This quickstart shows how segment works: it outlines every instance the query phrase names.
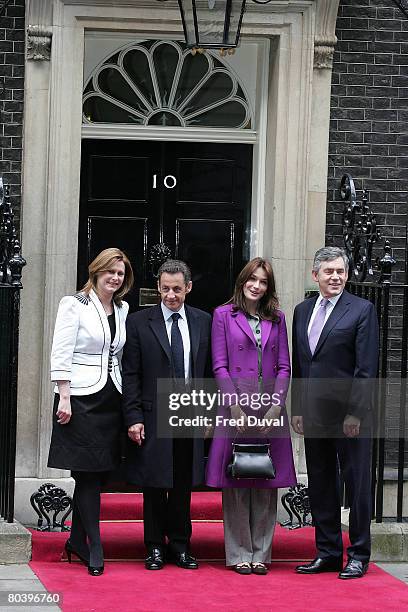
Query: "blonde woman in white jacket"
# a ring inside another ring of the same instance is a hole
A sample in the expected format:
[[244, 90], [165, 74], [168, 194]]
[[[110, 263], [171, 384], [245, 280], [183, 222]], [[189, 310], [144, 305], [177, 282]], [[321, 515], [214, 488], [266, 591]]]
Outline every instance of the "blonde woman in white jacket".
[[107, 472], [117, 467], [120, 458], [121, 404], [122, 387], [120, 357], [126, 337], [125, 324], [129, 305], [121, 299], [130, 289], [133, 283], [133, 274], [130, 262], [124, 253], [116, 248], [109, 248], [101, 252], [89, 265], [89, 279], [81, 291], [73, 296], [65, 296], [60, 302], [55, 327], [51, 357], [51, 378], [56, 384], [55, 390], [53, 430], [48, 461], [49, 467], [71, 470], [75, 483], [71, 534], [65, 545], [69, 562], [73, 553], [88, 566], [88, 572], [94, 576], [102, 575], [104, 568], [103, 553], [99, 528], [101, 486]]

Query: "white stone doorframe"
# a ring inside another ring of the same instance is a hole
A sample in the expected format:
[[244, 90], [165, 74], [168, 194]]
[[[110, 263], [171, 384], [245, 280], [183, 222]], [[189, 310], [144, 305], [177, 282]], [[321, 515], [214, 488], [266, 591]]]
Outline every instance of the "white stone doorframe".
[[[51, 423], [52, 390], [49, 380], [49, 355], [56, 310], [60, 297], [75, 290], [76, 276], [80, 167], [84, 43], [85, 30], [109, 30], [134, 32], [136, 36], [162, 37], [181, 34], [181, 25], [177, 2], [171, 0], [165, 4], [143, 0], [55, 0], [28, 0], [27, 11], [29, 53], [26, 68], [25, 137], [22, 222], [24, 255], [28, 262], [24, 277], [20, 331], [17, 475], [17, 500], [35, 478], [38, 482], [65, 477], [67, 472], [46, 469]], [[266, 158], [254, 158], [254, 165], [266, 165], [265, 209], [259, 208], [253, 221], [252, 234], [256, 236], [257, 252], [273, 259], [282, 306], [290, 320], [294, 305], [304, 297], [306, 272], [314, 250], [324, 243], [327, 170], [327, 151], [330, 105], [331, 65], [338, 0], [289, 0], [266, 5], [249, 4], [244, 20], [242, 36], [271, 39], [270, 82], [268, 100], [264, 102], [267, 115]], [[24, 508], [17, 508], [17, 518], [24, 520]]]

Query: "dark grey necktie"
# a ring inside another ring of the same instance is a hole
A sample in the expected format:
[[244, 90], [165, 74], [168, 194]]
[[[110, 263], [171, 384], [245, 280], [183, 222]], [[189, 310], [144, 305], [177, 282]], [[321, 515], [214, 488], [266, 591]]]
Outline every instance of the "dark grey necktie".
[[172, 361], [174, 377], [178, 379], [182, 379], [184, 381], [185, 377], [184, 360], [184, 351], [182, 337], [178, 324], [178, 320], [182, 317], [179, 313], [174, 313], [171, 315], [172, 321], [173, 319], [171, 330], [171, 347]]

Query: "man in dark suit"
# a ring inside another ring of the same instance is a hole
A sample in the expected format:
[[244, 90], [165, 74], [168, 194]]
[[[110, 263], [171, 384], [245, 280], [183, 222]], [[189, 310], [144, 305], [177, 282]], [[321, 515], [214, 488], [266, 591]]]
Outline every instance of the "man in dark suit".
[[159, 305], [130, 315], [127, 320], [127, 337], [122, 360], [123, 390], [123, 409], [129, 437], [132, 442], [128, 452], [128, 480], [143, 489], [144, 509], [144, 539], [147, 552], [145, 567], [151, 570], [162, 569], [166, 560], [172, 560], [180, 567], [187, 569], [198, 569], [197, 560], [190, 555], [189, 548], [192, 528], [190, 515], [191, 487], [204, 481], [204, 444], [202, 439], [159, 438], [157, 434], [158, 419], [157, 379], [174, 379], [176, 385], [186, 387], [193, 378], [204, 378], [209, 371], [210, 340], [211, 318], [209, 314], [184, 304], [186, 296], [192, 289], [191, 272], [183, 261], [167, 260], [158, 271], [158, 289], [162, 298]]
[[[299, 434], [304, 434], [310, 504], [315, 527], [317, 557], [310, 563], [296, 567], [297, 573], [312, 574], [328, 571], [339, 571], [339, 578], [345, 579], [362, 577], [367, 571], [370, 554], [371, 486], [370, 467], [373, 393], [378, 363], [378, 325], [375, 309], [370, 302], [350, 294], [344, 289], [348, 273], [348, 259], [344, 251], [335, 246], [319, 249], [315, 256], [312, 275], [319, 288], [319, 297], [306, 300], [296, 307], [293, 322], [293, 364], [292, 427]], [[350, 507], [349, 524], [350, 546], [347, 551], [348, 559], [346, 566], [342, 569], [341, 505], [339, 479], [339, 465], [345, 484]]]

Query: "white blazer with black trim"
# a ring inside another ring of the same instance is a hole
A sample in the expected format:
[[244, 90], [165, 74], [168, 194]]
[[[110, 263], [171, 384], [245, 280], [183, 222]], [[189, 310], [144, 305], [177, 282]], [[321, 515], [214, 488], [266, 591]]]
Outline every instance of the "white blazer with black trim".
[[[117, 391], [122, 392], [121, 363], [121, 352], [126, 339], [126, 332], [125, 323], [129, 307], [126, 302], [122, 302], [121, 308], [114, 304], [116, 331], [113, 341], [111, 342], [109, 323], [103, 307], [96, 293], [92, 289], [89, 296], [82, 293], [62, 298], [59, 305], [55, 327], [51, 355], [51, 381], [70, 381], [71, 395], [87, 395], [95, 393], [104, 387], [110, 374]], [[56, 385], [55, 392], [59, 393]]]

